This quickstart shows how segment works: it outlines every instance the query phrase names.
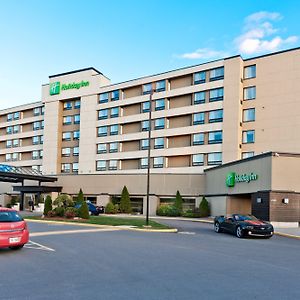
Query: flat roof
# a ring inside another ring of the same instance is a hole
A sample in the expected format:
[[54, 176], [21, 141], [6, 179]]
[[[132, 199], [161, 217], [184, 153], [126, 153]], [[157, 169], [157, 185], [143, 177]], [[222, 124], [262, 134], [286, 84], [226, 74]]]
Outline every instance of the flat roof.
[[48, 76], [50, 77], [48, 78], [51, 78], [63, 76], [72, 74], [81, 72], [85, 71], [92, 70], [96, 72], [100, 75], [104, 75], [102, 73], [93, 67], [86, 67], [88, 68], [79, 69], [71, 71], [58, 74]]

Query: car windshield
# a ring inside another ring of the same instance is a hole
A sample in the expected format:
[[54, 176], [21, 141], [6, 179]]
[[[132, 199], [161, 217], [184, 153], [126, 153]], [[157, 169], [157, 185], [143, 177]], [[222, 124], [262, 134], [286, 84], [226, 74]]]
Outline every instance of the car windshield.
[[257, 219], [255, 216], [251, 215], [234, 215], [234, 219], [238, 221], [254, 220], [258, 220]]
[[22, 218], [17, 212], [13, 211], [0, 211], [0, 222], [16, 222], [24, 220]]

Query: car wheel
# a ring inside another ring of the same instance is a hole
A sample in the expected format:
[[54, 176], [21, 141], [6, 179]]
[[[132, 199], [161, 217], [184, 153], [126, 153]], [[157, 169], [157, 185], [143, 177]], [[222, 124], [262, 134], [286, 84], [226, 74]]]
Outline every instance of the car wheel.
[[236, 236], [239, 238], [243, 238], [243, 232], [241, 227], [239, 225], [236, 229]]
[[24, 245], [20, 245], [16, 246], [14, 246], [8, 247], [13, 250], [17, 250], [23, 248]]
[[220, 227], [220, 225], [217, 221], [214, 225], [214, 231], [217, 233], [221, 233], [222, 231]]

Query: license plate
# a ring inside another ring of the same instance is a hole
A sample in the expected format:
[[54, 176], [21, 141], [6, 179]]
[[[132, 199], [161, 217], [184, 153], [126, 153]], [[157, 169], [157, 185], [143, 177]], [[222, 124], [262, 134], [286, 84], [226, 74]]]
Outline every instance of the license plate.
[[13, 238], [9, 238], [9, 243], [11, 244], [20, 242], [21, 238], [19, 237], [11, 237]]

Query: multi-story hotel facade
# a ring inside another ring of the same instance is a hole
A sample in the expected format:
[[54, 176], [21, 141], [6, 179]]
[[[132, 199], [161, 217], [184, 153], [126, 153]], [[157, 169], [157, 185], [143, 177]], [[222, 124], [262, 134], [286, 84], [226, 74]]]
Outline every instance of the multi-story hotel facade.
[[[231, 165], [242, 159], [241, 163], [265, 159], [265, 152], [282, 153], [300, 153], [300, 124], [299, 120], [300, 102], [300, 48], [285, 51], [248, 59], [237, 56], [114, 84], [105, 76], [94, 68], [90, 68], [49, 76], [49, 83], [43, 85], [41, 101], [0, 111], [0, 163], [33, 168], [47, 175], [58, 177], [57, 185], [63, 186], [63, 192], [75, 195], [81, 187], [88, 199], [104, 205], [114, 196], [119, 196], [125, 184], [137, 206], [145, 208], [148, 159], [148, 149], [150, 145], [150, 169], [151, 173], [150, 188], [150, 212], [154, 215], [158, 204], [170, 201], [179, 189], [187, 206], [197, 206], [204, 195], [209, 199], [213, 214], [230, 212], [232, 209], [251, 212], [251, 204], [254, 200], [252, 193], [261, 191], [242, 192], [243, 196], [234, 199], [229, 196], [235, 194], [230, 186], [218, 193], [219, 186], [215, 186], [215, 192], [210, 174], [220, 169], [219, 165]], [[297, 184], [292, 188], [295, 193], [300, 192]], [[151, 125], [151, 142], [149, 146], [148, 134]], [[271, 185], [257, 187], [272, 190]], [[253, 185], [255, 181], [246, 183], [247, 187]], [[152, 112], [150, 125], [149, 118], [150, 108]]]

